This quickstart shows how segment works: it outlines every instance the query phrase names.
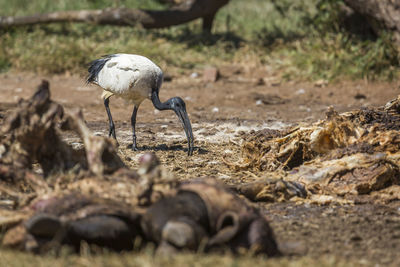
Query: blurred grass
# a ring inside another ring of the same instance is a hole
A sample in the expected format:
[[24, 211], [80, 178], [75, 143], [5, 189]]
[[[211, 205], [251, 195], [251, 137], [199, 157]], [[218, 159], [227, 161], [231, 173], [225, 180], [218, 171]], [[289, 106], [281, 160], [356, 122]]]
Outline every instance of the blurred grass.
[[114, 253], [107, 253], [99, 255], [93, 255], [89, 254], [81, 256], [62, 255], [57, 257], [51, 256], [38, 256], [26, 253], [3, 250], [0, 255], [0, 265], [9, 267], [38, 266], [46, 267], [65, 266], [86, 266], [90, 267], [95, 266], [131, 266], [152, 267], [199, 266], [230, 266], [234, 267], [245, 266], [277, 266], [284, 267], [319, 266], [323, 267], [334, 266], [356, 266], [362, 264], [355, 262], [338, 260], [333, 257], [325, 257], [321, 256], [318, 260], [307, 257], [269, 259], [262, 257], [250, 257], [248, 256], [234, 257], [227, 255], [214, 255], [194, 254], [184, 253], [175, 255], [154, 257], [152, 253], [143, 252], [141, 253], [124, 253], [120, 254]]
[[[149, 57], [159, 64], [162, 68], [182, 72], [210, 64], [248, 64], [254, 66], [268, 66], [285, 79], [300, 79], [307, 80], [347, 78], [392, 79], [396, 77], [399, 71], [399, 62], [397, 50], [392, 47], [389, 34], [375, 40], [365, 40], [342, 32], [336, 25], [334, 21], [339, 0], [281, 0], [274, 6], [273, 1], [247, 0], [232, 0], [218, 12], [212, 35], [201, 33], [201, 20], [165, 29], [145, 30], [137, 28], [89, 25], [69, 23], [22, 27], [0, 31], [0, 71], [14, 70], [31, 71], [43, 73], [63, 73], [68, 72], [84, 74], [87, 63], [102, 55], [121, 52], [140, 54]], [[0, 16], [23, 15], [61, 10], [95, 9], [116, 6], [118, 2], [126, 7], [137, 8], [162, 9], [166, 7], [154, 0], [39, 0], [35, 1], [21, 0], [0, 0]], [[327, 29], [325, 25], [330, 25], [332, 29]]]

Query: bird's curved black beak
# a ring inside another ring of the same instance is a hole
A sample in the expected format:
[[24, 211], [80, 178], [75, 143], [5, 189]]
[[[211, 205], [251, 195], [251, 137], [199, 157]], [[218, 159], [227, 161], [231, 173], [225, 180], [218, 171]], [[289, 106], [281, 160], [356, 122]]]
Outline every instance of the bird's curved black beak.
[[181, 122], [183, 126], [185, 133], [187, 137], [188, 143], [188, 154], [190, 157], [193, 153], [193, 144], [194, 140], [192, 130], [191, 124], [185, 107], [180, 106], [179, 108], [175, 108], [174, 110]]

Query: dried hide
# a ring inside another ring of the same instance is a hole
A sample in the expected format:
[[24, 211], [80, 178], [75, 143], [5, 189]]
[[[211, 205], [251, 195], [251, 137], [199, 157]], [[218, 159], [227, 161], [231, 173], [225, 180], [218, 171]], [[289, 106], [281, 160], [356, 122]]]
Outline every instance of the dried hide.
[[[98, 176], [111, 173], [126, 166], [117, 155], [115, 141], [108, 138], [93, 136], [87, 127], [80, 112], [66, 114], [62, 106], [50, 99], [49, 83], [44, 80], [34, 95], [29, 99], [20, 101], [17, 108], [5, 121], [1, 129], [0, 144], [0, 192], [18, 202], [23, 206], [28, 199], [33, 197], [27, 194], [43, 194], [49, 192], [49, 185], [45, 178], [66, 175], [70, 173], [86, 172], [88, 176], [93, 175]], [[61, 128], [74, 131], [81, 137], [85, 146], [85, 151], [74, 150], [72, 146], [63, 141], [60, 132]], [[43, 171], [43, 176], [34, 171], [34, 164], [40, 166]]]
[[173, 194], [179, 182], [170, 175], [160, 163], [154, 153], [145, 153], [139, 160], [139, 168], [137, 172], [126, 168], [123, 168], [111, 174], [100, 176], [89, 176], [85, 175], [81, 177], [73, 176], [74, 177], [62, 176], [55, 185], [55, 190], [60, 192], [65, 191], [80, 192], [87, 195], [96, 195], [106, 199], [123, 202], [132, 206], [148, 206], [166, 196]]
[[272, 198], [266, 197], [266, 201], [282, 199], [270, 185], [275, 184], [281, 179], [287, 182], [303, 183], [311, 194], [332, 194], [342, 196], [349, 194], [365, 194], [385, 188], [391, 185], [400, 184], [400, 137], [399, 133], [400, 127], [400, 98], [391, 101], [383, 107], [372, 109], [364, 109], [338, 114], [331, 107], [328, 111], [326, 119], [310, 125], [301, 125], [283, 132], [264, 130], [251, 133], [244, 142], [242, 148], [242, 161], [237, 163], [225, 162], [230, 166], [237, 169], [252, 169], [257, 172], [262, 171], [263, 177], [267, 177], [271, 180], [266, 183], [265, 181], [241, 186], [253, 195], [252, 199], [257, 200], [263, 199], [261, 195], [272, 196]]
[[307, 192], [303, 184], [295, 181], [287, 181], [280, 179], [265, 178], [260, 180], [256, 181], [235, 186], [235, 189], [241, 194], [253, 201], [278, 202], [283, 202], [297, 197], [301, 198], [305, 198], [307, 196]]
[[38, 200], [29, 207], [32, 213], [24, 222], [9, 230], [5, 235], [3, 239], [3, 245], [23, 250], [35, 252], [43, 252], [57, 248], [61, 245], [71, 245], [75, 250], [79, 250], [82, 241], [99, 246], [119, 251], [133, 249], [133, 241], [140, 233], [140, 215], [130, 206], [125, 205], [121, 203], [94, 197], [95, 196], [88, 197], [78, 193], [70, 193], [63, 195], [54, 195], [48, 198]]
[[1, 155], [0, 159], [3, 166], [11, 166], [15, 169], [30, 170], [33, 163], [39, 163], [42, 168], [45, 175], [47, 175], [54, 171], [61, 171], [69, 169], [80, 163], [78, 154], [61, 140], [56, 130], [58, 124], [64, 116], [64, 111], [62, 106], [50, 100], [49, 84], [44, 80], [32, 98], [28, 100], [21, 100], [16, 111], [7, 118], [1, 129], [2, 134], [1, 145]]
[[[65, 114], [63, 107], [50, 99], [49, 85], [47, 81], [43, 81], [36, 92], [30, 100], [21, 100], [15, 112], [7, 118], [1, 130], [2, 134], [0, 141], [0, 163], [7, 166], [9, 165], [16, 169], [32, 169], [32, 163], [38, 163], [41, 167], [45, 176], [55, 173], [59, 173], [73, 168], [79, 165], [83, 168], [87, 168], [95, 174], [100, 175], [104, 173], [110, 173], [124, 166], [120, 159], [116, 158], [115, 147], [115, 143], [108, 138], [96, 137], [92, 135], [83, 120], [82, 115], [78, 112], [71, 114]], [[62, 140], [58, 132], [60, 123], [63, 129], [72, 130], [79, 134], [85, 145], [86, 156], [80, 151], [76, 151], [69, 145]]]
[[228, 249], [235, 253], [247, 251], [275, 256], [280, 254], [272, 231], [268, 223], [258, 210], [248, 205], [241, 199], [214, 180], [206, 179], [182, 184], [167, 197], [162, 198], [148, 207], [133, 206], [96, 196], [65, 192], [35, 200], [27, 209], [25, 217], [22, 222], [7, 231], [3, 239], [3, 246], [40, 253], [59, 248], [63, 245], [68, 245], [76, 251], [80, 250], [82, 242], [99, 247], [119, 251], [137, 249], [134, 245], [137, 240], [141, 240], [141, 245], [151, 242], [155, 244], [159, 253], [169, 253], [181, 250], [189, 250], [198, 251], [201, 247], [206, 251], [224, 251]]
[[390, 185], [400, 183], [400, 174], [399, 167], [391, 161], [386, 159], [386, 155], [383, 153], [368, 154], [364, 153], [358, 153], [338, 159], [326, 160], [317, 159], [309, 163], [299, 167], [290, 172], [286, 178], [290, 180], [304, 183], [309, 191], [320, 194], [333, 194], [342, 196], [348, 194], [365, 194], [382, 189]]
[[273, 257], [280, 254], [278, 250], [274, 235], [268, 223], [258, 210], [248, 205], [236, 195], [214, 180], [210, 179], [201, 179], [181, 184], [175, 196], [163, 199], [151, 206], [143, 216], [142, 227], [147, 239], [155, 241], [158, 245], [159, 252], [169, 253], [176, 250], [185, 249], [198, 250], [201, 245], [207, 251], [217, 251], [223, 249], [228, 249], [235, 253], [249, 250], [255, 253], [263, 253]]

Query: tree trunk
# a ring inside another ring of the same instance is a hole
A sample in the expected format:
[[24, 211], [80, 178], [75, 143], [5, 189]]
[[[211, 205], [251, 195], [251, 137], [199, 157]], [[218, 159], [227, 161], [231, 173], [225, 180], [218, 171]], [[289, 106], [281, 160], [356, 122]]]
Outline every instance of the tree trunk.
[[355, 11], [367, 17], [372, 22], [371, 25], [378, 35], [383, 28], [392, 32], [398, 45], [400, 45], [400, 0], [344, 0], [345, 3]]
[[0, 17], [0, 28], [15, 26], [21, 26], [37, 24], [42, 24], [59, 22], [79, 22], [99, 24], [120, 25], [124, 25], [133, 26], [138, 24], [147, 29], [168, 27], [185, 23], [202, 17], [207, 24], [202, 28], [207, 31], [211, 31], [211, 27], [214, 16], [218, 10], [229, 2], [229, 0], [188, 0], [167, 10], [158, 11], [152, 10], [147, 10], [124, 8], [109, 8], [101, 10], [92, 10], [64, 11], [18, 17]]

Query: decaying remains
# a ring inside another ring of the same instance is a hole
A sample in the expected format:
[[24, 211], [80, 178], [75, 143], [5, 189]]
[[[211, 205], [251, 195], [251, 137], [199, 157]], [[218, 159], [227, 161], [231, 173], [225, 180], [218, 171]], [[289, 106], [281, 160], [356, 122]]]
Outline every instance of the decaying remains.
[[[316, 199], [315, 195], [326, 195], [350, 198], [356, 195], [361, 195], [393, 186], [393, 190], [399, 190], [396, 186], [400, 184], [400, 137], [399, 133], [400, 125], [400, 98], [391, 101], [382, 107], [371, 109], [367, 108], [339, 114], [330, 108], [326, 114], [326, 119], [310, 125], [302, 124], [291, 129], [283, 131], [270, 130], [266, 129], [248, 135], [242, 147], [242, 161], [235, 163], [224, 160], [231, 168], [252, 170], [264, 178], [254, 183], [246, 185], [240, 185], [239, 190], [254, 200], [266, 200], [273, 201], [282, 199], [282, 194], [276, 196], [276, 192], [282, 192], [285, 200], [292, 197], [304, 197], [308, 194], [310, 198]], [[302, 185], [306, 187], [307, 194], [298, 189]], [[400, 193], [394, 193], [392, 199], [396, 198]], [[280, 184], [279, 189], [275, 188], [274, 184]]]
[[[4, 234], [2, 244], [7, 247], [40, 253], [59, 248], [66, 245], [79, 252], [82, 243], [88, 244], [117, 251], [139, 249], [148, 243], [154, 243], [160, 253], [182, 250], [209, 251], [230, 250], [234, 252], [249, 251], [274, 256], [279, 254], [274, 235], [265, 218], [253, 207], [223, 185], [212, 179], [201, 179], [183, 183], [174, 178], [163, 168], [155, 155], [150, 153], [144, 155], [139, 159], [140, 165], [138, 171], [128, 169], [118, 155], [115, 141], [111, 139], [92, 135], [86, 125], [80, 112], [66, 113], [62, 106], [50, 100], [49, 85], [45, 80], [31, 99], [20, 102], [15, 112], [4, 122], [0, 139], [0, 226]], [[83, 149], [77, 150], [63, 140], [61, 132], [66, 130], [72, 131], [80, 137], [84, 145]]]
[[[393, 100], [383, 107], [374, 109], [364, 109], [338, 114], [332, 109], [328, 110], [326, 119], [309, 125], [303, 124], [288, 130], [280, 131], [267, 129], [249, 134], [243, 143], [242, 162], [232, 163], [225, 159], [226, 163], [233, 168], [252, 171], [253, 181], [228, 187], [211, 178], [195, 179], [181, 182], [165, 170], [156, 156], [150, 153], [144, 154], [139, 160], [139, 167], [137, 171], [129, 169], [117, 154], [117, 145], [113, 139], [92, 135], [79, 111], [66, 112], [61, 105], [50, 100], [49, 85], [45, 80], [31, 99], [20, 101], [14, 113], [3, 121], [0, 137], [0, 226], [3, 233], [2, 246], [39, 253], [60, 248], [65, 245], [78, 252], [83, 243], [117, 251], [140, 249], [150, 243], [155, 245], [158, 253], [169, 253], [182, 250], [203, 251], [228, 251], [236, 252], [249, 251], [275, 256], [280, 254], [273, 232], [263, 214], [241, 195], [252, 201], [264, 201], [269, 202], [294, 200], [321, 203], [353, 203], [367, 196], [369, 200], [390, 201], [400, 198], [400, 139], [398, 133], [400, 126], [400, 98]], [[62, 138], [63, 131], [79, 136], [83, 144], [82, 149], [75, 149]]]
[[236, 195], [226, 189], [223, 185], [212, 179], [199, 179], [181, 184], [173, 197], [163, 199], [150, 207], [144, 216], [142, 222], [143, 229], [147, 238], [160, 244], [159, 249], [167, 252], [172, 250], [190, 248], [198, 250], [201, 245], [207, 251], [221, 250], [229, 248], [233, 252], [250, 249], [254, 253], [262, 253], [272, 256], [280, 255], [273, 233], [266, 220], [256, 209], [248, 205]]

